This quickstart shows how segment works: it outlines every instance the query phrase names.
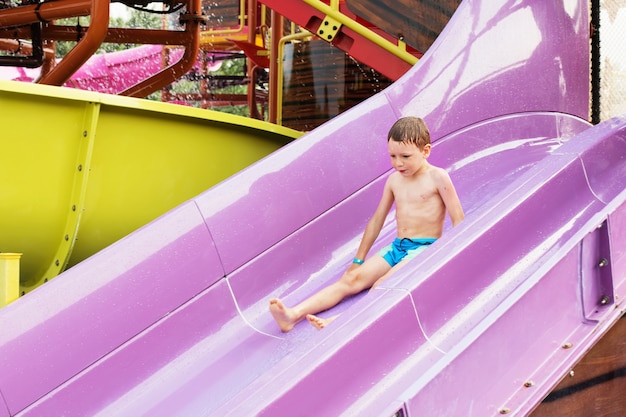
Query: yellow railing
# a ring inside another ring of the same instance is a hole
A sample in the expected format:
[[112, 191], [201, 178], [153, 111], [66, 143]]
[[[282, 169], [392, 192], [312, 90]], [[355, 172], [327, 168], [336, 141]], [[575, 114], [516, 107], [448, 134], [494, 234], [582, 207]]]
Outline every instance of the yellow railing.
[[277, 81], [277, 118], [276, 122], [278, 125], [282, 125], [282, 109], [283, 93], [282, 95], [283, 87], [283, 69], [284, 47], [286, 43], [313, 37], [311, 32], [301, 29], [303, 31], [298, 32], [282, 37], [279, 41], [277, 64], [277, 70], [278, 74]]
[[227, 35], [241, 33], [246, 26], [246, 21], [245, 6], [246, 0], [240, 0], [239, 26], [228, 28], [213, 29], [205, 30], [201, 31], [201, 42], [205, 43], [209, 41], [206, 38], [214, 36]]
[[419, 59], [406, 51], [406, 44], [399, 40], [397, 45], [391, 42], [340, 12], [338, 7], [339, 3], [338, 0], [332, 0], [329, 6], [319, 0], [301, 0], [305, 3], [352, 30], [361, 36], [410, 64], [414, 65]]

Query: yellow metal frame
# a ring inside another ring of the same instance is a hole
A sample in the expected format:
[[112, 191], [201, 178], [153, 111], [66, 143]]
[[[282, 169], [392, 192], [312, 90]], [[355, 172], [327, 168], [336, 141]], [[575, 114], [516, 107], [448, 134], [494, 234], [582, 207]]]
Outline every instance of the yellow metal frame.
[[292, 42], [298, 40], [302, 40], [313, 37], [312, 33], [306, 30], [302, 29], [302, 31], [285, 36], [280, 39], [278, 45], [277, 72], [278, 70], [277, 85], [277, 118], [276, 122], [278, 125], [282, 125], [283, 91], [284, 84], [283, 69], [284, 47], [287, 42]]
[[93, 149], [98, 118], [100, 111], [100, 103], [92, 102], [88, 102], [85, 107], [85, 113], [82, 132], [78, 132], [81, 138], [78, 141], [78, 159], [75, 165], [76, 170], [73, 183], [71, 186], [71, 207], [68, 212], [67, 219], [63, 232], [54, 255], [54, 262], [52, 262], [44, 273], [44, 282], [57, 275], [65, 269], [69, 261], [79, 228], [81, 218], [85, 205], [85, 199], [87, 188], [89, 173], [91, 170], [91, 160]]
[[203, 31], [201, 33], [201, 43], [209, 43], [215, 40], [208, 40], [205, 38], [212, 37], [223, 35], [229, 35], [241, 33], [246, 26], [246, 17], [245, 10], [246, 0], [240, 0], [239, 26], [226, 29], [220, 29], [216, 30], [212, 29]]
[[333, 21], [349, 28], [361, 36], [367, 39], [387, 51], [400, 58], [411, 65], [417, 64], [418, 58], [412, 55], [406, 51], [406, 44], [399, 40], [397, 45], [391, 42], [350, 18], [339, 11], [339, 4], [338, 0], [331, 0], [330, 5], [327, 5], [320, 0], [301, 0], [305, 3], [323, 13]]
[[[324, 33], [331, 37], [320, 35], [318, 28], [317, 36], [328, 42], [332, 41], [340, 29], [342, 25], [347, 27], [385, 50], [402, 59], [413, 66], [419, 59], [406, 51], [406, 42], [398, 40], [397, 45], [391, 42], [350, 18], [339, 11], [339, 0], [331, 0], [328, 6], [320, 0], [301, 0], [305, 3], [326, 15], [322, 23], [327, 22], [329, 29]], [[282, 110], [283, 98], [282, 93], [284, 85], [283, 72], [284, 47], [286, 43], [311, 38], [314, 34], [302, 28], [300, 32], [295, 33], [295, 27], [292, 22], [292, 34], [282, 37], [279, 41], [277, 55], [277, 69], [278, 73], [277, 82], [277, 112], [276, 123], [282, 126]]]
[[0, 308], [18, 299], [20, 294], [19, 279], [20, 273], [19, 269], [21, 253], [0, 253]]

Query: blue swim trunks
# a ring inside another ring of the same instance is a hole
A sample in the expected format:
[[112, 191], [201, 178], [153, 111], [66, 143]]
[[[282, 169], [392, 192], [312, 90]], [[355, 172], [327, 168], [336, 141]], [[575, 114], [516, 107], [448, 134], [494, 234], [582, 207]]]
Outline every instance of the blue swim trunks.
[[404, 259], [412, 259], [414, 258], [423, 251], [437, 239], [433, 238], [422, 238], [418, 239], [400, 238], [396, 238], [392, 243], [392, 244], [385, 247], [377, 253], [384, 258], [392, 268], [394, 266]]

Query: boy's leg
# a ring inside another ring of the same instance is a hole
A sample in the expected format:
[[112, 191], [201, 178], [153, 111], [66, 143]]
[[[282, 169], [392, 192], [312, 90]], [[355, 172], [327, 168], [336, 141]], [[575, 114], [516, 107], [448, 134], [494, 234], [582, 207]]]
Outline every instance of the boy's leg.
[[374, 284], [372, 286], [372, 290], [377, 287], [399, 269], [406, 265], [409, 261], [415, 257], [416, 256], [413, 256], [409, 258], [405, 258], [399, 262], [392, 268], [387, 271], [382, 277], [378, 278]]
[[371, 289], [373, 289], [379, 285], [395, 272], [400, 269], [405, 265], [412, 259], [416, 258], [419, 254], [428, 248], [429, 246], [425, 245], [409, 251], [408, 255], [404, 257], [401, 261], [391, 268], [383, 275], [372, 285]]
[[[401, 268], [408, 263], [408, 261], [414, 258], [421, 252], [426, 249], [426, 246], [412, 251], [410, 255], [405, 257], [405, 258], [393, 267], [389, 267], [386, 261], [382, 258], [387, 266], [387, 272], [381, 276], [371, 285], [371, 289], [373, 289], [379, 285], [395, 272]], [[307, 314], [307, 319], [313, 326], [320, 330], [324, 328], [338, 317], [338, 315], [333, 316], [329, 318], [323, 318], [316, 316], [312, 314]], [[381, 255], [376, 255], [379, 257]]]
[[294, 307], [290, 308], [286, 307], [279, 298], [270, 300], [270, 310], [274, 318], [283, 332], [291, 330], [296, 323], [305, 318], [307, 314], [315, 314], [335, 306], [347, 296], [356, 294], [370, 287], [377, 281], [379, 277], [384, 276], [391, 268], [389, 265], [380, 255], [376, 254], [368, 259], [360, 266], [350, 270], [343, 274], [339, 280], [322, 289]]
[[378, 285], [379, 285], [394, 273], [408, 263], [409, 259], [404, 259], [397, 264], [375, 281], [375, 283], [371, 286], [371, 290], [375, 289]]

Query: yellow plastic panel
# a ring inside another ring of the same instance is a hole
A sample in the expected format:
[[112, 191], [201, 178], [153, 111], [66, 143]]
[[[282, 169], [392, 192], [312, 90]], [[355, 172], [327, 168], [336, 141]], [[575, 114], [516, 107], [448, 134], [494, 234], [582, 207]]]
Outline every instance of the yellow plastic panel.
[[296, 131], [260, 121], [212, 111], [69, 89], [14, 82], [0, 82], [0, 122], [3, 127], [0, 143], [0, 174], [4, 180], [0, 192], [0, 251], [23, 253], [21, 268], [21, 289], [27, 291], [54, 277], [65, 267], [75, 264], [181, 203], [191, 198], [301, 135]]

